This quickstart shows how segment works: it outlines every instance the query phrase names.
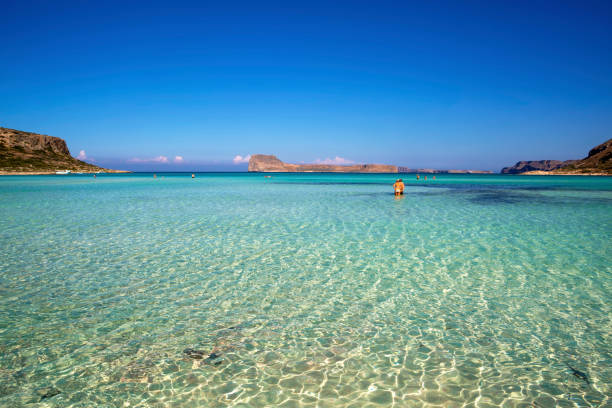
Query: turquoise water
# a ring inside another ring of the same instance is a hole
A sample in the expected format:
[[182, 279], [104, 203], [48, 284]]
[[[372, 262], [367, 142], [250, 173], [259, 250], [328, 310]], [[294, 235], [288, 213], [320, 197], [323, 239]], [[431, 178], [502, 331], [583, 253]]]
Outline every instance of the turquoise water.
[[[612, 406], [612, 178], [443, 175], [419, 181], [407, 174], [406, 196], [396, 200], [390, 191], [395, 175], [287, 174], [266, 178], [258, 174], [181, 174], [131, 175], [0, 177], [0, 406], [90, 407], [301, 406], [585, 407]], [[574, 375], [568, 365], [587, 376]]]

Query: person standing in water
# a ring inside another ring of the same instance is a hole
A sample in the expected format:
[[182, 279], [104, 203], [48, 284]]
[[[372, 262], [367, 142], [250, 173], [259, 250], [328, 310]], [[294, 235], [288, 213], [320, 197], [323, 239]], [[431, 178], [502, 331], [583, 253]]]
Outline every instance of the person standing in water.
[[403, 195], [404, 191], [404, 187], [405, 187], [403, 182], [402, 179], [397, 179], [393, 186], [395, 196]]

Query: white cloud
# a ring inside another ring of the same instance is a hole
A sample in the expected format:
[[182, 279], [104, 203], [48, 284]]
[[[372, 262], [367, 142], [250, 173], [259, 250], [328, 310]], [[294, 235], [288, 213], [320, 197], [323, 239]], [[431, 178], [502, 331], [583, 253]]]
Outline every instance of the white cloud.
[[86, 161], [92, 163], [97, 161], [94, 158], [90, 157], [87, 156], [85, 150], [80, 150], [78, 155], [76, 158], [82, 161]]
[[137, 163], [168, 163], [169, 161], [167, 157], [165, 156], [157, 156], [159, 157], [151, 158], [147, 159], [146, 157], [145, 159], [139, 158], [133, 158], [128, 160], [128, 162]]
[[236, 155], [233, 159], [233, 163], [236, 164], [248, 163], [251, 157], [250, 155], [244, 156], [244, 157], [240, 155]]
[[324, 159], [325, 160], [317, 159], [315, 161], [316, 164], [321, 164], [338, 165], [351, 164], [355, 163], [354, 161], [337, 156], [336, 157], [332, 159], [328, 158]]
[[174, 160], [172, 161], [175, 163], [182, 163], [184, 159], [183, 158], [182, 156], [177, 156], [179, 155], [175, 156]]

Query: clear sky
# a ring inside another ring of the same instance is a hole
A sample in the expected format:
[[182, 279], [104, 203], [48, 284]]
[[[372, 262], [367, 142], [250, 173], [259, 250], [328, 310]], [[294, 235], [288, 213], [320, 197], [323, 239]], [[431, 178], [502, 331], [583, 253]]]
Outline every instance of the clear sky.
[[326, 161], [393, 164], [413, 167], [495, 169], [523, 160], [583, 158], [591, 147], [612, 137], [612, 1], [402, 1], [222, 2], [49, 1], [3, 0], [0, 30], [0, 126], [63, 137], [74, 154], [108, 167], [137, 170], [247, 170], [244, 163], [233, 164], [234, 157], [258, 153], [274, 154], [288, 162]]

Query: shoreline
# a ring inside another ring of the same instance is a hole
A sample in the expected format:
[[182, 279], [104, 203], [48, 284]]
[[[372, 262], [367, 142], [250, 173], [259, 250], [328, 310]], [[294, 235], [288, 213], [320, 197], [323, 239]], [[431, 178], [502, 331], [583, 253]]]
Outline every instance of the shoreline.
[[534, 175], [557, 176], [612, 176], [612, 174], [604, 173], [598, 172], [600, 173], [591, 173], [569, 172], [553, 172], [540, 170], [531, 171], [517, 174], [518, 175]]
[[[16, 172], [12, 172], [0, 171], [0, 176], [15, 175], [57, 175], [55, 171], [32, 171]], [[90, 174], [97, 174], [120, 173], [132, 173], [131, 171], [123, 170], [111, 170], [109, 171], [99, 171], [93, 172], [91, 171], [75, 172], [67, 174], [60, 174], [63, 175], [67, 175]]]
[[[576, 173], [572, 172], [554, 173], [547, 171], [535, 171], [513, 174], [476, 172], [454, 173], [426, 173], [422, 172], [406, 173], [389, 173], [359, 172], [322, 172], [310, 171], [288, 172], [283, 171], [277, 172], [260, 171], [256, 172], [251, 171], [219, 172], [213, 172], [183, 171], [173, 172], [155, 171], [137, 172], [125, 170], [111, 170], [107, 171], [98, 171], [94, 172], [90, 171], [74, 172], [65, 175], [101, 174], [119, 174], [142, 173], [246, 173], [263, 174], [267, 173], [288, 174], [319, 173], [324, 174], [387, 174], [410, 175], [414, 174], [465, 175], [500, 175], [523, 176], [597, 176], [599, 177], [604, 176], [612, 177], [612, 174], [604, 173]], [[34, 171], [12, 172], [0, 171], [0, 176], [55, 175], [59, 175], [54, 171]]]

